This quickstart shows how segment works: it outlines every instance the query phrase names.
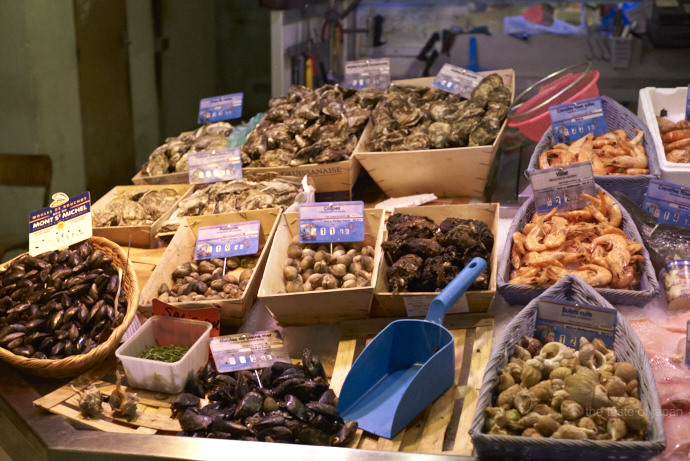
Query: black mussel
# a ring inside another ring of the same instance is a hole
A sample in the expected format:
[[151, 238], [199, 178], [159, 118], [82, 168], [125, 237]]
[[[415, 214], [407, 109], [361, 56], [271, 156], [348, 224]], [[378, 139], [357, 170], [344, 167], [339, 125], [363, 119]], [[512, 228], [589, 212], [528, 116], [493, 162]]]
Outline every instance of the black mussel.
[[244, 396], [237, 407], [235, 411], [235, 416], [238, 418], [244, 418], [248, 416], [252, 415], [262, 410], [264, 398], [259, 392], [251, 391]]
[[328, 389], [328, 385], [325, 381], [306, 380], [296, 383], [291, 389], [291, 393], [304, 401], [318, 400], [323, 393]]
[[119, 276], [116, 274], [111, 276], [108, 282], [106, 290], [108, 294], [109, 293], [113, 295], [117, 292], [117, 289], [119, 281]]
[[331, 389], [329, 388], [322, 394], [318, 401], [325, 404], [334, 405], [336, 404], [336, 396], [335, 392]]
[[38, 345], [38, 349], [45, 352], [50, 352], [51, 349], [55, 343], [55, 338], [52, 336], [47, 336], [42, 339]]
[[309, 378], [314, 379], [320, 377], [326, 380], [326, 374], [322, 364], [319, 357], [314, 352], [307, 348], [305, 348], [302, 355], [303, 365], [306, 373]]
[[73, 286], [66, 290], [66, 294], [71, 298], [77, 298], [89, 291], [89, 284], [85, 283], [83, 283], [75, 286]]
[[200, 403], [200, 398], [192, 394], [186, 393], [180, 393], [171, 403], [171, 409], [174, 416], [190, 407], [198, 407]]
[[34, 331], [27, 334], [24, 338], [24, 343], [27, 344], [40, 345], [45, 338], [51, 336], [50, 334], [39, 331]]
[[48, 332], [53, 332], [61, 327], [63, 322], [64, 314], [65, 310], [59, 310], [51, 315], [48, 319], [46, 323], [46, 328]]
[[211, 425], [210, 429], [215, 432], [227, 433], [232, 435], [233, 437], [238, 438], [243, 436], [247, 436], [251, 434], [250, 430], [242, 424], [234, 421], [225, 420], [221, 419], [222, 420], [214, 420]]
[[289, 362], [275, 362], [271, 365], [271, 369], [272, 377], [274, 379], [284, 373], [287, 369], [296, 367], [297, 366]]
[[49, 262], [45, 261], [45, 260], [34, 257], [27, 255], [24, 259], [24, 263], [26, 267], [33, 268], [40, 270], [46, 269], [51, 267]]
[[78, 301], [73, 305], [78, 306], [78, 314], [77, 312], [78, 319], [81, 325], [86, 325], [88, 320], [88, 317], [90, 313], [90, 311], [88, 307], [79, 301]]
[[292, 432], [287, 427], [283, 426], [271, 426], [259, 431], [258, 438], [266, 441], [283, 442], [289, 442], [294, 440], [294, 436]]
[[229, 375], [225, 374], [217, 374], [216, 376], [204, 379], [203, 375], [204, 374], [200, 373], [199, 377], [202, 381], [214, 386], [228, 385], [229, 386], [235, 386], [236, 382], [237, 382], [235, 378]]
[[236, 375], [235, 394], [235, 398], [240, 401], [251, 390], [249, 382], [245, 373], [237, 373]]
[[30, 358], [35, 351], [32, 346], [22, 345], [21, 346], [10, 348], [11, 352], [16, 355], [28, 358]]
[[209, 401], [214, 402], [222, 402], [226, 404], [231, 404], [236, 401], [233, 386], [227, 385], [222, 385], [216, 387], [208, 393], [208, 397]]
[[75, 265], [72, 269], [72, 274], [82, 274], [88, 270], [88, 266], [86, 262], [82, 261]]
[[39, 274], [39, 279], [40, 277], [41, 282], [46, 283], [50, 278], [52, 272], [52, 268], [51, 267], [47, 267], [47, 268], [41, 270]]
[[79, 309], [78, 306], [74, 305], [65, 309], [63, 316], [63, 321], [66, 322], [70, 322], [73, 320], [79, 320], [76, 317]]
[[[11, 350], [15, 349], [24, 345], [24, 336], [22, 336], [7, 343], [6, 348], [10, 350]], [[23, 332], [22, 335], [24, 335]]]
[[38, 318], [30, 321], [26, 323], [26, 330], [25, 328], [26, 333], [30, 333], [40, 329], [46, 322], [46, 320], [42, 318]]
[[298, 379], [302, 380], [306, 379], [306, 375], [303, 369], [301, 368], [291, 368], [287, 369], [279, 376], [272, 380], [272, 383], [274, 387], [280, 384], [285, 381], [293, 379]]
[[25, 312], [30, 309], [30, 304], [28, 303], [23, 303], [15, 306], [7, 311], [7, 315], [11, 315], [15, 314], [20, 317], [23, 317]]
[[90, 241], [86, 240], [77, 249], [79, 257], [84, 260], [88, 258], [93, 251], [93, 246]]
[[199, 414], [211, 417], [214, 421], [219, 420], [225, 419], [227, 416], [227, 412], [220, 408], [216, 408], [216, 406], [205, 405], [205, 406], [199, 409]]
[[339, 416], [338, 410], [335, 406], [321, 403], [317, 401], [313, 401], [305, 404], [306, 407], [317, 413], [334, 418], [338, 418]]
[[[62, 287], [63, 290], [68, 290], [78, 285], [86, 283], [86, 280], [84, 274], [78, 274], [69, 277], [64, 280]], [[71, 297], [68, 293], [68, 297], [72, 298]]]
[[206, 390], [203, 384], [197, 375], [191, 375], [185, 384], [184, 391], [188, 393], [192, 394], [200, 398], [204, 398], [206, 394]]
[[254, 427], [257, 431], [261, 431], [267, 428], [275, 426], [283, 426], [285, 423], [285, 417], [279, 414], [270, 414], [265, 416], [254, 425]]
[[304, 444], [322, 446], [329, 446], [331, 443], [331, 439], [329, 435], [320, 430], [315, 428], [308, 425], [304, 425], [299, 428], [296, 436], [297, 440]]
[[[10, 295], [10, 298], [15, 302], [20, 300], [26, 298], [26, 289], [25, 287], [23, 288], [18, 288], [13, 291]], [[8, 314], [10, 313], [8, 310]], [[31, 294], [34, 295], [34, 293]]]
[[[12, 326], [14, 325], [6, 325], [1, 328], [0, 329], [0, 339], [13, 332], [18, 331]], [[20, 328], [25, 328], [25, 325], [21, 324], [16, 324], [20, 326]]]
[[278, 385], [273, 387], [272, 390], [275, 396], [282, 397], [291, 392], [295, 387], [304, 382], [304, 378], [293, 378], [282, 382]]
[[64, 343], [64, 347], [63, 351], [66, 356], [70, 356], [75, 354], [75, 350], [74, 343], [68, 340], [67, 339]]
[[32, 354], [31, 358], [40, 359], [47, 359], [47, 357], [45, 353], [41, 351], [37, 351]]
[[80, 335], [80, 331], [76, 324], [77, 323], [72, 323], [68, 330], [68, 336], [67, 336], [70, 341], [75, 342], [78, 338]]
[[87, 305], [92, 305], [96, 302], [97, 298], [98, 297], [94, 298], [92, 297], [88, 294], [84, 294], [78, 299], [82, 302]]
[[63, 280], [63, 281], [72, 273], [71, 268], [68, 268], [63, 266], [59, 266], [58, 268], [53, 269], [53, 270], [50, 275], [51, 282], [52, 281], [59, 280]]
[[335, 418], [321, 414], [317, 414], [309, 420], [309, 424], [314, 427], [328, 434], [334, 434], [339, 430], [343, 423], [342, 418]]
[[8, 348], [9, 344], [19, 339], [19, 340], [23, 341], [24, 335], [25, 337], [25, 332], [21, 331], [17, 331], [17, 332], [10, 333], [6, 335], [0, 339], [0, 346], [3, 347]]
[[48, 257], [48, 262], [53, 266], [57, 265], [58, 261], [57, 260], [58, 252], [54, 251], [52, 253], [51, 251]]
[[81, 263], [83, 258], [81, 258], [78, 252], [74, 251], [70, 253], [68, 258], [66, 262], [68, 267], [73, 268], [79, 264], [80, 263]]
[[56, 260], [57, 263], [60, 264], [66, 263], [69, 258], [70, 254], [69, 250], [63, 249], [65, 250], [60, 250], [57, 255]]
[[36, 304], [31, 304], [30, 307], [28, 315], [28, 319], [30, 320], [34, 320], [39, 318], [43, 318], [44, 320], [47, 316], [47, 313], [43, 312], [40, 311], [40, 307]]
[[359, 424], [355, 421], [346, 421], [343, 425], [334, 436], [333, 443], [334, 446], [346, 446], [354, 436], [356, 432]]
[[96, 249], [91, 252], [91, 253], [86, 260], [89, 267], [95, 268], [100, 266], [103, 260], [104, 254], [101, 249]]
[[80, 335], [74, 342], [74, 346], [75, 352], [76, 354], [80, 354], [84, 352], [85, 347], [87, 339], [85, 335]]
[[98, 301], [90, 308], [87, 320], [86, 319], [86, 324], [92, 325], [98, 323], [103, 317], [106, 311], [107, 307], [105, 301], [101, 299]]
[[54, 331], [53, 330], [53, 335], [57, 341], [63, 341], [67, 339], [69, 332], [68, 330], [64, 329], [58, 329]]
[[198, 409], [194, 408], [187, 408], [180, 417], [179, 420], [181, 428], [186, 431], [200, 431], [205, 430], [213, 423], [213, 418], [200, 414]]
[[26, 278], [28, 277], [28, 272], [25, 277], [21, 279], [16, 283], [16, 287], [19, 288], [27, 288], [32, 286], [35, 285], [33, 281], [30, 278]]
[[104, 342], [105, 341], [106, 341], [111, 334], [113, 330], [113, 325], [111, 321], [109, 320], [104, 320], [105, 323], [103, 327], [95, 338], [95, 339], [99, 344]]
[[298, 419], [302, 421], [308, 421], [309, 417], [309, 413], [307, 407], [294, 395], [289, 394], [285, 396], [285, 406], [288, 412]]
[[53, 356], [64, 355], [63, 351], [64, 353], [65, 342], [63, 341], [58, 341], [53, 344], [53, 345], [50, 350], [50, 355]]
[[91, 285], [87, 294], [87, 296], [94, 300], [98, 299], [99, 295], [99, 291], [96, 283], [94, 281]]

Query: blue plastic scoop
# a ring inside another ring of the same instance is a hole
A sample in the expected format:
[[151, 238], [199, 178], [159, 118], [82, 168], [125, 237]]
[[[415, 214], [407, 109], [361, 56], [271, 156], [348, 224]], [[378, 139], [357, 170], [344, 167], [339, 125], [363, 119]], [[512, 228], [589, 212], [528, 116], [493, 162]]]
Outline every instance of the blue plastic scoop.
[[476, 257], [431, 301], [426, 319], [404, 319], [394, 321], [373, 338], [355, 361], [344, 382], [338, 401], [338, 410], [343, 419], [358, 421], [359, 428], [382, 437], [392, 438], [454, 383], [455, 365], [454, 342], [452, 334], [442, 325], [446, 312], [472, 284], [486, 267], [486, 260]]

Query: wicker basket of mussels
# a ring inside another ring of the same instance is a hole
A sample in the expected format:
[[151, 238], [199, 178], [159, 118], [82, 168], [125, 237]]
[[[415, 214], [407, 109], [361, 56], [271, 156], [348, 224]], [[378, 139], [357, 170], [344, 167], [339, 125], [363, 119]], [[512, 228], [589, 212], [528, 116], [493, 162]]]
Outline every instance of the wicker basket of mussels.
[[102, 237], [93, 237], [68, 249], [51, 251], [34, 256], [25, 253], [0, 266], [0, 359], [27, 373], [44, 377], [59, 378], [76, 376], [99, 364], [114, 351], [136, 314], [139, 291], [136, 275], [132, 264], [119, 246]]
[[[539, 310], [539, 298], [535, 298], [508, 324], [488, 363], [479, 395], [470, 433], [476, 453], [483, 458], [509, 459], [630, 460], [650, 459], [664, 450], [665, 439], [661, 408], [652, 370], [642, 344], [624, 317], [617, 312], [612, 350], [606, 347], [602, 338], [580, 338], [573, 348], [556, 341], [539, 341], [536, 323]], [[557, 301], [614, 308], [604, 298], [578, 276], [570, 274], [558, 281], [541, 295]]]

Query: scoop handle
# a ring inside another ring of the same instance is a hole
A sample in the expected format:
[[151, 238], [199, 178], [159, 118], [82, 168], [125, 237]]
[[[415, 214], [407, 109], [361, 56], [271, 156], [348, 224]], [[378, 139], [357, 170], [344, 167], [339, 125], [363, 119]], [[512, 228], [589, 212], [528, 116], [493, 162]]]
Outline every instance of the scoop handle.
[[481, 273], [486, 268], [487, 264], [485, 260], [479, 257], [474, 257], [463, 269], [432, 301], [425, 320], [442, 325], [446, 312], [472, 284]]

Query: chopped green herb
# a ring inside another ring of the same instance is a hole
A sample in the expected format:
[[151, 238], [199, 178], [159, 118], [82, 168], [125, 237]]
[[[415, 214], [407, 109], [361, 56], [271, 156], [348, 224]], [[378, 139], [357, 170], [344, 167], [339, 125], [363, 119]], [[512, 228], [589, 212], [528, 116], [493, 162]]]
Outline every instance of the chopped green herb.
[[168, 346], [147, 346], [145, 350], [138, 356], [141, 358], [166, 362], [175, 362], [181, 359], [189, 349], [190, 347], [174, 345], [170, 345]]

